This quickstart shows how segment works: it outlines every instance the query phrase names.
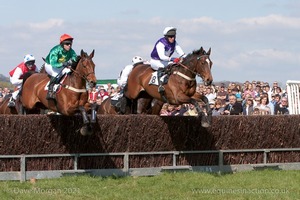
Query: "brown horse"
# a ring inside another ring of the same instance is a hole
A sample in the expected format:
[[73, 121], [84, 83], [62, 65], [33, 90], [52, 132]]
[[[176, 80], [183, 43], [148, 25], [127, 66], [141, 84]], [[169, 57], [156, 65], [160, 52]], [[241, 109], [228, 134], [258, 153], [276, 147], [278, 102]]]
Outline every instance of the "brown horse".
[[[6, 95], [3, 100], [0, 104], [0, 114], [7, 114], [11, 115], [14, 114], [18, 114], [17, 108], [15, 107], [8, 107], [8, 103], [10, 99], [10, 98], [12, 95], [10, 94], [8, 95]], [[16, 101], [16, 105], [17, 107], [17, 103]]]
[[[114, 115], [118, 114], [136, 114], [137, 112], [136, 105], [137, 107], [137, 101], [133, 100], [127, 99], [126, 111], [125, 113], [121, 113], [120, 110], [120, 105], [116, 105], [122, 103], [112, 99], [110, 98], [106, 98], [97, 108], [97, 114], [110, 114]], [[152, 102], [149, 102], [150, 98], [146, 98], [142, 95], [140, 95], [138, 101], [140, 105], [142, 105], [142, 109], [141, 114], [150, 114], [160, 112], [161, 107], [163, 103], [156, 99], [152, 99], [151, 98]]]
[[86, 86], [87, 82], [91, 88], [95, 86], [97, 80], [95, 74], [95, 65], [92, 59], [94, 56], [94, 49], [90, 55], [89, 55], [81, 49], [81, 53], [78, 59], [77, 63], [74, 64], [71, 69], [72, 73], [66, 76], [60, 84], [58, 91], [56, 95], [56, 100], [47, 100], [46, 97], [47, 92], [45, 88], [50, 79], [48, 75], [44, 73], [38, 73], [31, 75], [28, 79], [24, 80], [22, 90], [21, 101], [23, 106], [26, 113], [31, 110], [37, 107], [39, 108], [52, 110], [52, 111], [61, 113], [62, 115], [71, 116], [79, 112], [82, 114], [84, 126], [81, 130], [81, 134], [85, 135], [92, 133], [90, 123], [96, 123], [96, 116], [94, 110], [92, 110], [92, 116], [90, 121], [87, 116], [87, 111], [94, 109], [88, 101], [88, 92]]
[[[203, 127], [208, 127], [211, 122], [211, 110], [209, 106], [207, 98], [203, 95], [201, 97], [202, 101], [206, 104], [206, 115], [200, 107], [197, 100], [191, 97], [195, 94], [196, 90], [196, 75], [201, 77], [205, 85], [209, 85], [212, 83], [213, 79], [211, 72], [212, 62], [210, 59], [211, 48], [207, 53], [202, 47], [198, 50], [196, 50], [189, 54], [184, 58], [183, 57], [182, 62], [176, 64], [170, 68], [169, 72], [169, 76], [168, 83], [164, 85], [165, 91], [162, 96], [158, 91], [158, 86], [154, 84], [149, 84], [152, 77], [153, 70], [150, 65], [142, 64], [135, 67], [130, 74], [128, 78], [128, 82], [127, 89], [125, 92], [126, 97], [130, 99], [137, 99], [139, 102], [139, 95], [141, 91], [145, 91], [153, 98], [157, 99], [162, 102], [167, 102], [171, 104], [177, 105], [185, 103], [192, 103], [196, 108], [200, 116], [202, 116], [201, 122]], [[138, 101], [137, 113], [141, 113], [143, 108], [146, 105], [141, 105]], [[154, 112], [151, 114], [160, 114]], [[148, 100], [151, 102], [151, 99]]]
[[[24, 114], [24, 110], [23, 109], [22, 104], [20, 101], [20, 95], [17, 95], [17, 99], [15, 101], [15, 106], [13, 107], [8, 107], [8, 103], [12, 94], [7, 94], [3, 100], [3, 101], [0, 105], [0, 114], [8, 114], [12, 115], [17, 114]], [[43, 111], [39, 109], [31, 109], [28, 114], [44, 114], [44, 111]], [[38, 73], [34, 71], [29, 71], [23, 75], [23, 80], [25, 80], [30, 76], [35, 73]], [[20, 87], [20, 91], [19, 94], [23, 93], [22, 92], [22, 90]]]

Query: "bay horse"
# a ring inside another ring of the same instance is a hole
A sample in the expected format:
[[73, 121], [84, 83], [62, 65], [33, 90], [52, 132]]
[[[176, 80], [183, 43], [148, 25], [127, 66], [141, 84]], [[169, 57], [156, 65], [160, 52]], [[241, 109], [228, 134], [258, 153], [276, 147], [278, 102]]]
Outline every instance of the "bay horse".
[[[208, 127], [211, 123], [211, 110], [207, 98], [203, 95], [201, 95], [201, 100], [205, 103], [206, 113], [200, 107], [197, 100], [191, 97], [195, 94], [197, 85], [195, 77], [200, 76], [206, 86], [211, 84], [213, 80], [211, 69], [213, 63], [210, 59], [211, 48], [206, 52], [202, 46], [199, 50], [195, 50], [184, 58], [179, 63], [175, 64], [169, 68], [169, 78], [167, 84], [164, 85], [165, 91], [162, 96], [158, 91], [158, 85], [153, 84], [149, 84], [154, 71], [149, 64], [140, 64], [133, 69], [129, 75], [127, 85], [127, 89], [125, 92], [126, 97], [130, 99], [137, 99], [138, 103], [137, 112], [139, 115], [145, 105], [141, 105], [139, 95], [141, 91], [146, 91], [152, 98], [157, 99], [162, 102], [168, 102], [169, 104], [178, 105], [186, 103], [190, 103], [194, 105], [197, 110], [199, 118], [201, 116], [201, 123], [203, 127]], [[157, 111], [152, 113], [153, 114], [159, 115], [158, 109], [154, 109]], [[149, 102], [153, 101], [149, 98]]]
[[[63, 76], [63, 81], [60, 82], [58, 90], [56, 94], [56, 100], [47, 100], [46, 98], [47, 92], [45, 88], [51, 77], [44, 73], [39, 73], [33, 74], [25, 80], [23, 82], [21, 100], [23, 106], [26, 113], [31, 110], [37, 108], [48, 109], [66, 116], [72, 116], [80, 112], [83, 118], [83, 126], [80, 131], [82, 135], [92, 134], [91, 124], [96, 122], [95, 108], [88, 101], [88, 91], [86, 87], [87, 82], [91, 88], [95, 86], [97, 81], [95, 74], [95, 65], [92, 59], [94, 56], [94, 49], [89, 56], [85, 51], [81, 50], [80, 56], [78, 56], [77, 62], [73, 64], [71, 69], [71, 73], [64, 77]], [[87, 112], [91, 110], [92, 108], [91, 114], [91, 120], [88, 119]]]
[[[8, 107], [8, 103], [12, 94], [9, 94], [5, 96], [1, 104], [0, 105], [0, 114], [7, 114], [11, 115], [24, 114], [24, 112], [21, 101], [20, 100], [20, 96], [22, 92], [22, 88], [18, 89], [20, 90], [19, 95], [17, 95], [17, 99], [15, 101], [15, 106], [13, 107]], [[41, 110], [39, 109], [33, 109], [27, 112], [30, 112], [27, 114], [41, 114], [45, 113]], [[34, 71], [27, 71], [23, 76], [23, 80], [25, 80], [30, 76], [35, 73], [38, 73]]]
[[17, 104], [18, 104], [16, 100], [16, 106], [14, 107], [8, 107], [8, 103], [12, 94], [8, 94], [10, 95], [6, 95], [3, 99], [3, 100], [0, 104], [0, 114], [10, 114], [8, 115], [18, 114], [17, 108]]
[[[126, 112], [121, 114], [120, 109], [117, 105], [116, 107], [116, 102], [109, 97], [104, 100], [103, 101], [97, 108], [97, 114], [109, 114], [113, 115], [124, 114], [136, 114], [137, 112], [136, 108], [137, 104], [137, 102], [138, 101], [134, 100], [127, 99]], [[142, 114], [148, 114], [160, 112], [161, 107], [160, 103], [163, 104], [163, 102], [158, 102], [160, 101], [156, 99], [152, 99], [152, 101], [150, 104], [148, 98], [144, 98], [143, 96], [139, 96], [139, 100], [140, 105], [143, 105], [143, 109], [141, 113]]]

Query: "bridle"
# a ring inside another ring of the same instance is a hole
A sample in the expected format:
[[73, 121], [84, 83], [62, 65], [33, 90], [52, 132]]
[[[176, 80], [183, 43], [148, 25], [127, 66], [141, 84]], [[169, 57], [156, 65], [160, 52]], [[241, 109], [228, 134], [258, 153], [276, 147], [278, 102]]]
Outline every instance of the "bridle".
[[[190, 68], [183, 64], [181, 63], [183, 62], [178, 62], [177, 64], [189, 71], [196, 76], [202, 77], [201, 76], [201, 75], [195, 71], [191, 70]], [[206, 57], [207, 57], [208, 59], [209, 55], [205, 55], [207, 54], [199, 56], [195, 59], [197, 59], [197, 63], [201, 58]], [[186, 78], [185, 76], [184, 78]]]
[[[94, 76], [95, 74], [94, 70], [91, 72], [85, 75], [80, 74], [76, 69], [70, 68], [73, 73], [77, 73], [76, 74], [87, 82], [89, 82], [87, 78], [88, 76], [93, 74]], [[83, 65], [83, 64], [82, 62], [83, 67], [87, 67]]]

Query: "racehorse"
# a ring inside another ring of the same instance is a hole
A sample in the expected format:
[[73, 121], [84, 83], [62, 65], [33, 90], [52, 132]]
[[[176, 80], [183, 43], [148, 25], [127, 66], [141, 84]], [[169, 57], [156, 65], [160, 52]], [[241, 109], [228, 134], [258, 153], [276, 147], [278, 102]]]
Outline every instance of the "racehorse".
[[[95, 74], [95, 65], [92, 59], [94, 56], [94, 49], [89, 56], [85, 51], [81, 50], [80, 56], [78, 56], [77, 62], [73, 64], [71, 69], [71, 73], [62, 78], [56, 93], [56, 100], [47, 100], [46, 97], [47, 92], [45, 88], [50, 79], [50, 77], [45, 73], [37, 73], [32, 75], [23, 81], [21, 100], [23, 106], [26, 113], [31, 110], [37, 107], [44, 109], [49, 109], [55, 112], [58, 112], [66, 116], [72, 116], [79, 112], [82, 114], [84, 126], [82, 127], [80, 131], [82, 135], [92, 134], [91, 123], [96, 123], [96, 116], [94, 111], [95, 107], [91, 106], [88, 102], [88, 92], [86, 86], [87, 82], [91, 88], [95, 86], [97, 80]], [[86, 112], [92, 110], [91, 120], [89, 120]]]
[[[0, 114], [18, 114], [18, 112], [16, 107], [8, 107], [8, 103], [10, 99], [10, 98], [12, 95], [10, 94], [8, 95], [6, 95], [0, 105]], [[17, 103], [16, 101], [16, 105], [17, 107]]]
[[[120, 112], [120, 108], [117, 104], [119, 103], [115, 100], [113, 100], [109, 97], [104, 100], [97, 108], [97, 114], [110, 114], [115, 115], [119, 114], [136, 114], [137, 112], [137, 101], [127, 99], [126, 111], [127, 112], [123, 113]], [[142, 114], [150, 114], [160, 112], [161, 107], [163, 103], [156, 99], [152, 99], [151, 98], [152, 102], [149, 102], [149, 98], [144, 98], [144, 97], [140, 95], [138, 101], [141, 106], [142, 104], [143, 109], [141, 113]]]
[[[13, 94], [9, 94], [5, 96], [1, 104], [0, 105], [0, 114], [8, 114], [12, 115], [17, 114], [24, 114], [24, 113], [23, 109], [22, 104], [20, 101], [20, 96], [18, 95], [15, 101], [15, 106], [13, 107], [8, 107], [8, 103], [12, 95]], [[43, 114], [44, 112], [39, 109], [31, 109], [28, 114]], [[23, 75], [23, 80], [25, 80], [34, 73], [38, 73], [34, 71], [29, 71]], [[20, 94], [22, 93], [22, 89], [20, 89]]]
[[[125, 92], [125, 96], [130, 99], [137, 99], [139, 102], [139, 95], [141, 91], [145, 91], [153, 98], [157, 99], [162, 102], [167, 102], [171, 104], [177, 105], [185, 103], [190, 103], [194, 105], [197, 110], [199, 116], [201, 116], [201, 123], [203, 127], [208, 127], [211, 123], [211, 110], [207, 98], [203, 95], [201, 95], [201, 100], [205, 103], [206, 113], [200, 107], [197, 100], [191, 97], [196, 93], [196, 75], [200, 76], [206, 86], [211, 84], [213, 80], [211, 72], [212, 62], [210, 59], [211, 48], [206, 52], [202, 46], [199, 50], [195, 50], [184, 58], [182, 58], [182, 61], [170, 67], [168, 72], [169, 76], [167, 84], [163, 85], [165, 89], [164, 94], [158, 93], [158, 85], [152, 84], [148, 84], [158, 77], [152, 76], [153, 70], [148, 64], [140, 64], [133, 69], [129, 75], [127, 85], [127, 89]], [[138, 101], [137, 113], [141, 113], [144, 106], [142, 107]], [[151, 114], [160, 114], [154, 112]]]

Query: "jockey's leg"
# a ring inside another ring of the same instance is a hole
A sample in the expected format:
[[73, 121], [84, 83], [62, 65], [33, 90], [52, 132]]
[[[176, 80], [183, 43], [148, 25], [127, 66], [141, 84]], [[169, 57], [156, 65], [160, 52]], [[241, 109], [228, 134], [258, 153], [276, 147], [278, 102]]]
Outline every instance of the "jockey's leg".
[[163, 86], [162, 85], [161, 77], [165, 74], [165, 68], [158, 68], [157, 72], [158, 86], [158, 91], [159, 93], [163, 93], [165, 90]]
[[17, 90], [13, 92], [11, 97], [10, 98], [10, 99], [7, 106], [10, 107], [15, 107], [15, 101], [17, 98], [18, 93], [19, 95], [19, 90]]
[[49, 83], [47, 96], [46, 97], [47, 100], [54, 99], [55, 101], [56, 97], [56, 91], [54, 91], [54, 86], [55, 84], [59, 84], [59, 83], [61, 79], [65, 73], [66, 72], [62, 71], [55, 77], [51, 77], [51, 79]]
[[120, 110], [121, 114], [125, 114], [126, 112], [127, 100], [125, 96], [124, 95], [120, 98], [119, 102], [120, 100]]
[[51, 99], [55, 100], [56, 98], [55, 99], [55, 94], [53, 90], [53, 88], [57, 80], [56, 77], [51, 77], [48, 87], [48, 90], [46, 98], [47, 100], [51, 100]]

